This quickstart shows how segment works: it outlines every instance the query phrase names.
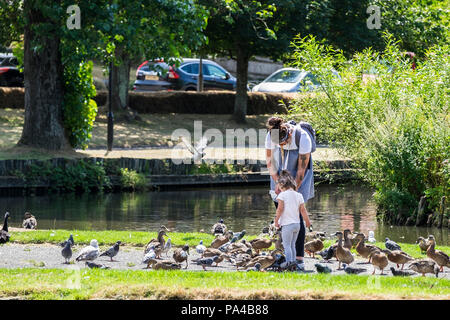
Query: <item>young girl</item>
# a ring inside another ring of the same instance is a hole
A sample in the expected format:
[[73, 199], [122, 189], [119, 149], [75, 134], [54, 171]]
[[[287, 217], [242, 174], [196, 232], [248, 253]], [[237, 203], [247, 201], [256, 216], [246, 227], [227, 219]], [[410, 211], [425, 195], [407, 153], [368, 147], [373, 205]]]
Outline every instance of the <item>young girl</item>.
[[286, 258], [286, 262], [280, 266], [284, 268], [296, 262], [296, 242], [300, 229], [300, 224], [304, 220], [308, 229], [311, 224], [308, 214], [304, 204], [304, 200], [302, 194], [296, 191], [296, 184], [293, 178], [287, 170], [283, 170], [280, 174], [278, 182], [278, 186], [281, 190], [277, 198], [278, 204], [275, 220], [275, 225], [277, 228], [281, 227], [281, 236]]

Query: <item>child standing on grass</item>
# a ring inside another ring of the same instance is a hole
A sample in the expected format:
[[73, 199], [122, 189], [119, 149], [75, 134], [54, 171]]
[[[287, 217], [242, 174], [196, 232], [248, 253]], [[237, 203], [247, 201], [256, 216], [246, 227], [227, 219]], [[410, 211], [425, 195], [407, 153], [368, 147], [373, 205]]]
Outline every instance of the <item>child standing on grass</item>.
[[277, 196], [278, 204], [275, 220], [275, 227], [280, 228], [281, 226], [281, 236], [286, 258], [286, 262], [280, 265], [284, 268], [296, 262], [296, 242], [300, 229], [300, 224], [304, 220], [308, 229], [311, 224], [308, 214], [304, 204], [304, 200], [302, 194], [295, 191], [297, 189], [295, 181], [287, 170], [283, 170], [280, 174], [278, 182], [278, 186], [282, 192]]

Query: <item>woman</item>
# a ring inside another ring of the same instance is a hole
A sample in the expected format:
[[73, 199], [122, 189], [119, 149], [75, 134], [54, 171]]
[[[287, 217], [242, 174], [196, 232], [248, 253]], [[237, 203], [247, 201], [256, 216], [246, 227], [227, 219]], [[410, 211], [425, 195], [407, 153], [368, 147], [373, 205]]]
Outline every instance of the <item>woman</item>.
[[[312, 146], [312, 142], [309, 133], [298, 126], [286, 122], [282, 119], [277, 117], [272, 117], [268, 119], [267, 125], [269, 130], [267, 134], [265, 143], [266, 153], [266, 161], [271, 179], [271, 195], [280, 193], [278, 186], [279, 173], [283, 170], [288, 170], [291, 175], [295, 178], [296, 186], [299, 186], [296, 191], [302, 194], [305, 203], [314, 196], [314, 189], [313, 170], [311, 154]], [[296, 258], [298, 262], [298, 270], [304, 270], [304, 244], [306, 231], [303, 219], [300, 215], [300, 231], [296, 243]], [[279, 202], [273, 196], [276, 208]]]

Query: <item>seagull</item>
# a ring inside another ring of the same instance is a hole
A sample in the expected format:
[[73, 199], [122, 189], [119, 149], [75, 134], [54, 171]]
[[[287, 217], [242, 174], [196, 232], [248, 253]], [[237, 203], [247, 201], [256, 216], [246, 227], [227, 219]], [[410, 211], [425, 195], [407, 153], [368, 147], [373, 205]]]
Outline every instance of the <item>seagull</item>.
[[121, 241], [117, 241], [113, 246], [99, 256], [106, 256], [110, 257], [111, 261], [114, 261], [113, 258], [115, 256], [118, 254]]
[[203, 244], [203, 240], [200, 240], [199, 246], [198, 244], [196, 247], [196, 249], [197, 253], [201, 254], [202, 256], [203, 254], [206, 249], [206, 248]]
[[204, 136], [202, 137], [195, 147], [186, 139], [187, 138], [183, 136], [182, 135], [181, 140], [186, 147], [193, 156], [193, 159], [195, 163], [202, 161], [203, 157], [207, 154], [204, 151], [208, 145], [208, 139]]
[[69, 241], [66, 241], [66, 245], [65, 246], [62, 250], [61, 253], [62, 255], [65, 259], [65, 263], [68, 264], [71, 257], [72, 257], [72, 253], [71, 244]]
[[89, 268], [93, 269], [94, 268], [105, 269], [109, 269], [111, 268], [102, 264], [98, 264], [93, 262], [86, 261], [85, 263]]
[[375, 237], [374, 236], [374, 231], [369, 231], [368, 242], [371, 243], [375, 243], [376, 241]]
[[99, 249], [97, 240], [93, 239], [92, 241], [91, 239], [90, 245], [82, 249], [82, 250], [79, 255], [76, 259], [76, 261], [95, 260], [99, 255]]
[[392, 251], [397, 250], [401, 250], [401, 247], [395, 242], [386, 237], [385, 242], [385, 244], [386, 248]]
[[72, 248], [73, 245], [74, 247], [74, 241], [73, 236], [71, 233], [70, 236], [68, 240], [64, 241], [61, 243], [60, 244], [61, 247], [65, 247], [67, 242], [70, 242]]
[[164, 253], [165, 251], [167, 257], [168, 253], [172, 246], [171, 242], [171, 238], [168, 238], [164, 246], [163, 251]]

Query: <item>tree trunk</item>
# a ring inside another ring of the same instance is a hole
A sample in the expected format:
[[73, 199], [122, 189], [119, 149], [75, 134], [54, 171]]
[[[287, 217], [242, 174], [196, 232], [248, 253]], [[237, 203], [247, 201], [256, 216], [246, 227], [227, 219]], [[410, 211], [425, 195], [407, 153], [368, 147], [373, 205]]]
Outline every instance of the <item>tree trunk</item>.
[[[43, 16], [41, 12], [27, 8], [30, 2], [26, 1], [24, 10], [29, 22], [25, 27], [24, 40], [24, 73], [25, 101], [25, 117], [22, 135], [18, 143], [18, 145], [54, 150], [71, 149], [63, 124], [63, 101], [64, 97], [63, 86], [63, 70], [60, 52], [60, 39], [56, 34], [50, 33], [44, 35], [38, 34], [33, 30], [33, 26], [45, 23], [53, 23]], [[35, 52], [32, 48], [39, 44], [41, 48]]]
[[112, 76], [112, 107], [113, 111], [125, 110], [128, 105], [128, 94], [129, 86], [131, 62], [127, 54], [122, 53], [119, 48], [116, 52], [116, 56], [121, 62], [119, 66], [113, 65]]
[[198, 77], [197, 82], [197, 92], [203, 92], [203, 87], [204, 89], [203, 82], [203, 63], [202, 56], [200, 56], [199, 69]]
[[236, 69], [237, 77], [236, 92], [233, 118], [236, 122], [241, 123], [246, 123], [247, 105], [248, 98], [247, 95], [247, 88], [248, 70], [249, 56], [246, 49], [238, 44], [236, 49], [237, 51], [237, 65]]

